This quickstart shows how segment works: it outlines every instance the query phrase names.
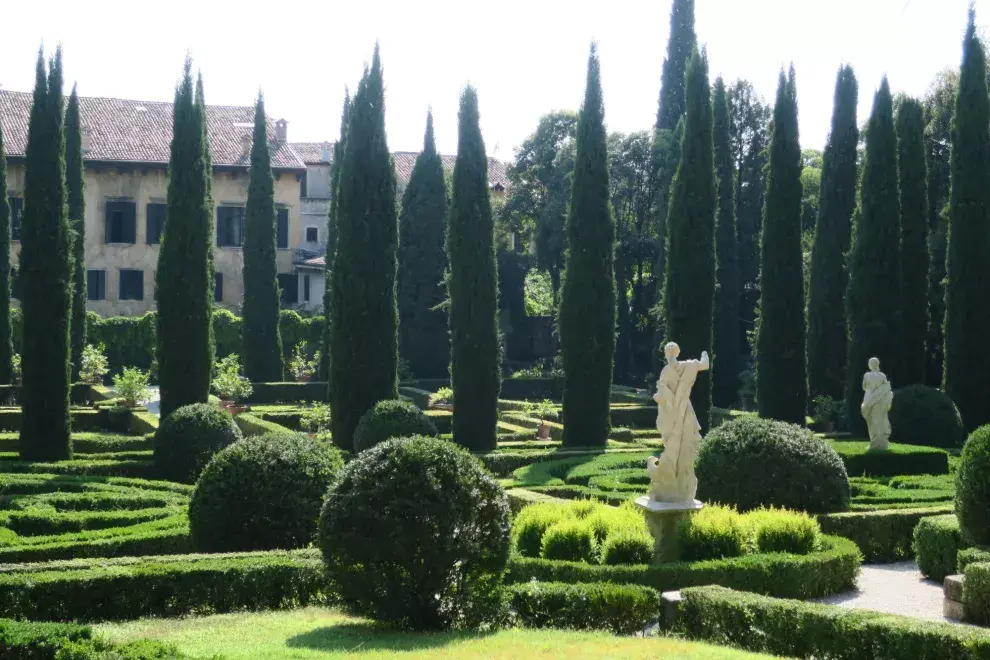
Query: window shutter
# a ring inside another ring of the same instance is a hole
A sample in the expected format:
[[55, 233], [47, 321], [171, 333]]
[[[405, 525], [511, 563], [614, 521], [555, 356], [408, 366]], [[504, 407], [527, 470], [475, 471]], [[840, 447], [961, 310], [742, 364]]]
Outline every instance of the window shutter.
[[123, 212], [124, 229], [123, 234], [124, 242], [133, 244], [136, 243], [136, 204], [133, 202], [126, 202], [121, 204]]
[[282, 208], [276, 209], [276, 216], [277, 224], [276, 228], [277, 240], [277, 248], [286, 249], [289, 247], [288, 235], [289, 231], [288, 226], [288, 209]]
[[215, 283], [214, 302], [220, 303], [223, 299], [223, 274], [219, 272], [215, 272]]

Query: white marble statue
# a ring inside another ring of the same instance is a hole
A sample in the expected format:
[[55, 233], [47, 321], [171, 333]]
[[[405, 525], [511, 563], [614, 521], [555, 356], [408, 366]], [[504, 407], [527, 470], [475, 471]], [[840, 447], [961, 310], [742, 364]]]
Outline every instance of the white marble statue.
[[880, 372], [880, 364], [878, 359], [874, 357], [869, 359], [868, 364], [870, 370], [864, 375], [863, 380], [864, 399], [861, 405], [861, 412], [867, 424], [869, 431], [871, 450], [887, 450], [889, 446], [889, 437], [891, 433], [891, 427], [888, 415], [893, 399], [893, 394], [890, 383], [884, 373]]
[[694, 463], [701, 440], [699, 423], [690, 400], [691, 391], [699, 372], [709, 369], [709, 355], [703, 351], [700, 360], [677, 361], [680, 350], [676, 343], [671, 342], [665, 345], [666, 365], [661, 372], [654, 398], [658, 405], [657, 428], [664, 442], [664, 450], [659, 459], [652, 457], [647, 461], [647, 470], [651, 480], [650, 497], [658, 502], [690, 502], [694, 500], [697, 489], [697, 479], [694, 472]]

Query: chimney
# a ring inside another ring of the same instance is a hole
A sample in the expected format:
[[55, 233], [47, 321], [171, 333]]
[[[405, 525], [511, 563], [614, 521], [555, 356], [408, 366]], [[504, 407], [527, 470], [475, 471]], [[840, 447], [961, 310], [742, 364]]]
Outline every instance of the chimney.
[[280, 119], [275, 122], [275, 133], [277, 142], [282, 143], [287, 143], [287, 126], [288, 122], [284, 119]]

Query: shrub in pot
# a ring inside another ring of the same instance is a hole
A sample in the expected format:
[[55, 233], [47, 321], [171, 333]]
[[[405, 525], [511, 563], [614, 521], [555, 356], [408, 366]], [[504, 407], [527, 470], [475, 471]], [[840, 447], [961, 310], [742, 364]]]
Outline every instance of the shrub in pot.
[[135, 367], [124, 367], [123, 372], [113, 377], [114, 390], [116, 394], [126, 407], [135, 407], [148, 399], [149, 393], [149, 374]]
[[215, 454], [243, 437], [233, 418], [228, 412], [210, 404], [200, 403], [178, 408], [161, 422], [154, 439], [154, 462], [157, 475], [163, 479], [187, 483], [195, 482], [206, 465]]
[[360, 452], [391, 438], [416, 435], [427, 436], [437, 436], [438, 432], [435, 425], [423, 411], [409, 401], [396, 399], [379, 402], [362, 416], [355, 430], [354, 439], [354, 452]]
[[241, 376], [241, 367], [239, 357], [235, 354], [231, 354], [217, 362], [215, 369], [216, 374], [211, 382], [211, 386], [214, 392], [221, 400], [221, 407], [229, 410], [233, 415], [244, 411], [246, 407], [237, 405], [236, 402], [244, 399], [252, 393], [253, 387], [249, 380]]
[[85, 346], [81, 357], [80, 372], [80, 379], [84, 382], [94, 384], [102, 383], [105, 376], [109, 371], [109, 363], [106, 354], [106, 349], [105, 344], [101, 343], [97, 346], [89, 345]]
[[288, 366], [289, 371], [296, 381], [301, 382], [306, 382], [312, 379], [316, 372], [320, 361], [321, 356], [320, 351], [316, 351], [312, 359], [308, 359], [308, 344], [304, 340], [295, 345], [291, 358], [289, 359]]

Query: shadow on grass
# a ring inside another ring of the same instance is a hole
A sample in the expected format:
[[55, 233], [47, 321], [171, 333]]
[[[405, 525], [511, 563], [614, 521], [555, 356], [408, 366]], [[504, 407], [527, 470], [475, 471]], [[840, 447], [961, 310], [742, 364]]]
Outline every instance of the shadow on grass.
[[337, 625], [320, 627], [308, 632], [289, 638], [285, 644], [290, 648], [303, 648], [331, 652], [390, 651], [410, 651], [434, 649], [466, 641], [485, 638], [489, 633], [427, 632], [407, 632], [386, 627], [372, 623], [348, 623]]

